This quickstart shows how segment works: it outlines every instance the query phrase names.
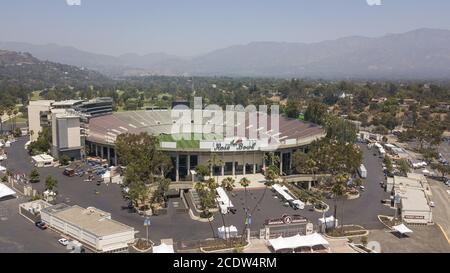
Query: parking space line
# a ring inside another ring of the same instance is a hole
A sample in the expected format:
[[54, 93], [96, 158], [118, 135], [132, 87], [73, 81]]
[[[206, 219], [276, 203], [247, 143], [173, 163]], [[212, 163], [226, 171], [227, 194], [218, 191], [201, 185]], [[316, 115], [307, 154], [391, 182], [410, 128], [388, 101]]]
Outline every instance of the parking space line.
[[450, 240], [443, 228], [440, 224], [437, 224], [441, 230], [444, 235], [444, 236], [446, 239], [449, 245], [450, 245]]

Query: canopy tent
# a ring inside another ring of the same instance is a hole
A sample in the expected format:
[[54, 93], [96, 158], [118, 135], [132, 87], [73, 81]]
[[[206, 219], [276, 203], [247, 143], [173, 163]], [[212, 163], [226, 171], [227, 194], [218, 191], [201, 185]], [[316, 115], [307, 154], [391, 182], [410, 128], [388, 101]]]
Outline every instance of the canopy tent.
[[174, 250], [173, 245], [168, 245], [164, 243], [161, 243], [161, 245], [153, 247], [153, 253], [175, 253]]
[[403, 235], [411, 233], [413, 233], [413, 231], [409, 229], [406, 225], [402, 224], [400, 225], [394, 226], [392, 227], [394, 231], [396, 231]]
[[238, 231], [236, 227], [232, 225], [230, 226], [225, 228], [224, 226], [219, 227], [218, 230], [218, 237], [224, 239], [230, 238], [234, 238], [238, 236]]
[[5, 185], [1, 183], [0, 184], [0, 199], [6, 197], [11, 196], [15, 196], [16, 194], [17, 193]]
[[328, 241], [323, 238], [320, 234], [314, 232], [314, 234], [302, 236], [298, 234], [298, 235], [290, 237], [286, 237], [284, 238], [281, 236], [278, 238], [270, 240], [269, 241], [270, 244], [275, 251], [286, 249], [294, 249], [302, 247], [308, 247], [312, 248], [312, 247], [321, 245], [328, 247], [329, 245]]

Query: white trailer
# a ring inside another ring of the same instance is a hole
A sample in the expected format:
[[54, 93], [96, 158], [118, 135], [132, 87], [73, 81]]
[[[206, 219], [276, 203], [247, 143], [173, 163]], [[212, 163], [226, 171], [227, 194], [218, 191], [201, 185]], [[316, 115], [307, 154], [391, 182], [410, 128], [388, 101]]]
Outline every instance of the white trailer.
[[359, 174], [361, 177], [362, 178], [367, 178], [367, 171], [366, 167], [362, 164], [361, 164], [358, 170]]

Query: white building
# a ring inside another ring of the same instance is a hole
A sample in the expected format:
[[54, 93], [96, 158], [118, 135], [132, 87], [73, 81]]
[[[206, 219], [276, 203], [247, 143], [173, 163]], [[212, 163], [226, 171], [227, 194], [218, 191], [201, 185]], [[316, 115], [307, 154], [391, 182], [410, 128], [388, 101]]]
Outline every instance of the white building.
[[71, 160], [77, 160], [81, 158], [81, 150], [82, 148], [81, 137], [80, 116], [72, 111], [68, 111], [64, 109], [53, 109], [51, 116], [52, 120], [51, 124], [52, 128], [52, 154], [57, 158], [63, 155], [67, 155]]
[[47, 116], [51, 109], [51, 106], [54, 101], [48, 100], [41, 100], [37, 101], [30, 101], [28, 108], [28, 119], [30, 135], [30, 141], [32, 142], [37, 140], [39, 132], [41, 132], [43, 125], [47, 124], [48, 120]]
[[425, 224], [432, 223], [432, 211], [425, 193], [422, 189], [406, 188], [405, 194], [400, 194], [401, 198], [401, 203], [400, 205], [402, 216], [403, 221], [408, 224]]
[[52, 156], [45, 154], [40, 154], [42, 155], [37, 155], [32, 157], [32, 160], [35, 166], [39, 168], [46, 167], [50, 167], [54, 165], [54, 159]]
[[128, 245], [134, 242], [134, 237], [135, 233], [134, 228], [111, 219], [111, 214], [95, 208], [90, 207], [86, 209], [76, 206], [71, 206], [64, 204], [59, 204], [41, 210], [41, 219], [51, 227], [68, 236], [80, 242], [89, 248], [97, 252], [123, 252], [128, 250]]
[[432, 210], [430, 206], [429, 193], [429, 186], [424, 176], [420, 174], [409, 173], [407, 177], [396, 176], [393, 178], [387, 178], [387, 191], [392, 191], [393, 188], [396, 196], [397, 195], [401, 198], [400, 203], [398, 208], [400, 209], [403, 221], [408, 224], [425, 224], [432, 223]]

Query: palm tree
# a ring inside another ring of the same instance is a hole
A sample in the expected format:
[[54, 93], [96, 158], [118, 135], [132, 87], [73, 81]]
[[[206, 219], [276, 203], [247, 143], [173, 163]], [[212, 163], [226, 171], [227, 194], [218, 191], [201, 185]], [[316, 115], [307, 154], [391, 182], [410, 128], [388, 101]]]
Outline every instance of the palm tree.
[[5, 108], [4, 110], [3, 106], [0, 106], [0, 135], [4, 134], [3, 133], [3, 116], [5, 112]]
[[[209, 199], [211, 195], [209, 191], [210, 189], [208, 188], [206, 183], [202, 182], [199, 182], [195, 184], [194, 188], [199, 194], [201, 206], [201, 208], [205, 216], [209, 216], [209, 206], [208, 206], [211, 200], [206, 200], [204, 199]], [[212, 217], [207, 217], [212, 233], [213, 238], [215, 238], [215, 232], [212, 223], [210, 219]], [[214, 203], [214, 201], [211, 202]]]
[[242, 234], [243, 234], [243, 238], [245, 238], [244, 234], [246, 229], [247, 229], [248, 223], [249, 214], [249, 210], [247, 200], [247, 188], [250, 184], [250, 180], [249, 180], [245, 177], [243, 177], [239, 182], [242, 187], [244, 187], [245, 195], [245, 221], [244, 219], [245, 223], [244, 228]]
[[316, 182], [316, 173], [319, 169], [316, 161], [310, 158], [305, 162], [306, 166], [311, 174], [312, 172], [314, 182]]
[[251, 215], [253, 215], [255, 211], [264, 198], [268, 188], [269, 187], [273, 186], [276, 182], [276, 178], [277, 180], [279, 176], [279, 169], [277, 166], [273, 165], [272, 165], [265, 169], [265, 188], [262, 195], [251, 212]]
[[[211, 176], [213, 176], [212, 168], [213, 169], [214, 167], [221, 166], [219, 167], [223, 166], [223, 162], [222, 160], [218, 158], [216, 154], [213, 154], [211, 158], [208, 161], [208, 167], [209, 167], [211, 172]], [[219, 175], [216, 175], [216, 180], [218, 184], [219, 177]]]
[[[221, 183], [221, 187], [229, 194], [232, 192], [235, 186], [235, 180], [233, 178], [229, 177], [223, 179]], [[227, 235], [226, 228], [225, 231], [226, 236], [225, 236], [227, 240], [229, 239]], [[224, 228], [225, 226], [225, 220], [224, 223]], [[224, 217], [221, 218], [224, 220]]]
[[[6, 112], [7, 112], [8, 118], [8, 122], [10, 120], [11, 116], [13, 113], [13, 109], [12, 108], [8, 108]], [[12, 127], [11, 128], [12, 130]]]
[[[341, 174], [342, 175], [338, 175], [334, 178], [335, 182], [331, 190], [334, 196], [334, 218], [335, 224], [334, 222], [334, 227], [336, 227], [337, 221], [337, 200], [344, 195], [346, 186], [345, 187], [347, 179], [345, 175]], [[343, 224], [341, 221], [341, 225], [343, 228]]]
[[19, 111], [16, 109], [14, 109], [13, 112], [14, 116], [13, 125], [13, 130], [11, 131], [14, 131], [16, 127], [16, 125], [17, 115]]

